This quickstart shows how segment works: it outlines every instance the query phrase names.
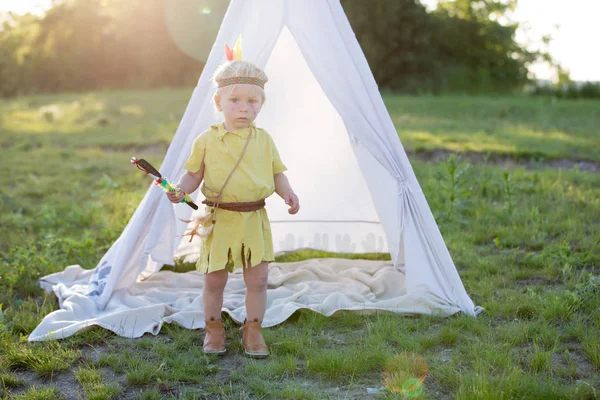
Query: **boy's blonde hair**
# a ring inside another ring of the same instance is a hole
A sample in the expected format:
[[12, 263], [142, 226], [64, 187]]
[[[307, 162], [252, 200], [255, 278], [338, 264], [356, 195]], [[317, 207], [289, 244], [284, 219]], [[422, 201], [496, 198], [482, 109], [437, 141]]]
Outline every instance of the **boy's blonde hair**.
[[[221, 88], [218, 88], [218, 83], [224, 79], [236, 77], [242, 77], [257, 78], [266, 83], [268, 78], [264, 71], [253, 64], [245, 60], [234, 60], [221, 64], [217, 69], [213, 75], [212, 80], [217, 87], [217, 89], [213, 97], [213, 102], [216, 108], [216, 99], [228, 96], [233, 92], [238, 85], [236, 84], [225, 86]], [[252, 85], [253, 89], [257, 95], [261, 97], [261, 104], [264, 105], [266, 98], [264, 90], [260, 86]]]

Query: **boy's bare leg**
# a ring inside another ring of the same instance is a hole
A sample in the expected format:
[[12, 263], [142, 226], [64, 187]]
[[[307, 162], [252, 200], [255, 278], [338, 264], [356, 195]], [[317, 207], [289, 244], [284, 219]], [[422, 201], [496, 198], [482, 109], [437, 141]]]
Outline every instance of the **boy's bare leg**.
[[228, 279], [228, 271], [225, 267], [225, 269], [204, 274], [203, 304], [204, 308], [205, 320], [211, 320], [212, 317], [216, 320], [221, 320], [221, 313], [223, 302], [223, 292]]
[[257, 265], [243, 270], [245, 283], [247, 289], [245, 303], [246, 301], [247, 321], [262, 321], [265, 313], [267, 294], [268, 266], [268, 262], [263, 262]]

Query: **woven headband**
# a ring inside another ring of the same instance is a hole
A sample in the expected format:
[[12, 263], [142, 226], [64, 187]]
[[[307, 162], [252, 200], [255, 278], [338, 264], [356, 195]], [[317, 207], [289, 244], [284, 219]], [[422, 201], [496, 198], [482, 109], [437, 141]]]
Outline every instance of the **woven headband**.
[[264, 89], [265, 82], [261, 79], [249, 77], [232, 77], [230, 78], [226, 78], [218, 81], [218, 88], [236, 84], [251, 84], [256, 85]]
[[[221, 79], [218, 83], [218, 88], [236, 84], [250, 84], [258, 86], [264, 89], [265, 81], [258, 78], [248, 77], [232, 77], [230, 78]], [[243, 56], [241, 44], [241, 34], [240, 34], [233, 49], [232, 49], [225, 43], [225, 50], [227, 61], [244, 60]]]

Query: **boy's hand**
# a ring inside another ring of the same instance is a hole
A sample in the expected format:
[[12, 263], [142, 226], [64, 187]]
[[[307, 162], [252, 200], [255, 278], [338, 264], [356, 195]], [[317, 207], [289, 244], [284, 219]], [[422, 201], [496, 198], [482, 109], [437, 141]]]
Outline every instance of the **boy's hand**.
[[167, 196], [172, 203], [180, 203], [184, 196], [183, 192], [180, 191], [178, 196], [176, 193], [171, 191], [170, 190], [167, 194]]
[[290, 207], [288, 211], [289, 214], [295, 214], [299, 211], [300, 207], [299, 200], [297, 196], [294, 192], [290, 191], [289, 192], [285, 192], [283, 198], [286, 204]]

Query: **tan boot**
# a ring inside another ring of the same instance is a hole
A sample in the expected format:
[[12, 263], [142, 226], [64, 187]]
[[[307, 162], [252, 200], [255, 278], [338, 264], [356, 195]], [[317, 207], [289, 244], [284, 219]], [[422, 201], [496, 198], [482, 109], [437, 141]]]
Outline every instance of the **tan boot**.
[[263, 358], [268, 357], [269, 353], [267, 345], [266, 346], [262, 333], [261, 322], [256, 319], [252, 322], [246, 321], [242, 328], [242, 344], [244, 348], [245, 355], [246, 355], [252, 358]]
[[222, 354], [226, 352], [225, 343], [225, 331], [224, 326], [221, 320], [216, 320], [213, 318], [210, 320], [205, 321], [206, 325], [205, 332], [203, 348], [204, 353], [209, 354]]

